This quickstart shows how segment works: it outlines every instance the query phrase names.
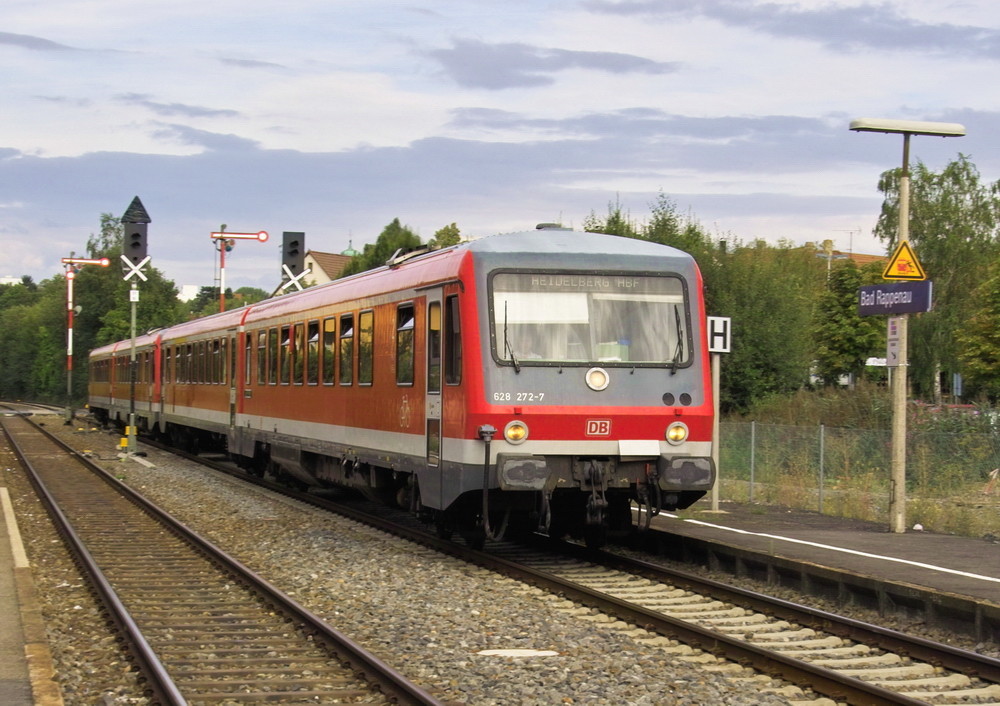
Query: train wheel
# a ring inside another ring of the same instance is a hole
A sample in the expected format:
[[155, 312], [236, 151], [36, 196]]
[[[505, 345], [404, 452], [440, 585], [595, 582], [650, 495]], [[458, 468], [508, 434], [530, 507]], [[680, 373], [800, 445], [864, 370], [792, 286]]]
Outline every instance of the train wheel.
[[462, 528], [461, 535], [466, 544], [471, 548], [478, 551], [484, 549], [486, 537], [485, 530], [481, 524], [470, 528]]
[[584, 529], [584, 541], [587, 548], [593, 550], [600, 549], [606, 545], [607, 541], [607, 529], [605, 525], [587, 525]]
[[454, 526], [444, 518], [438, 517], [434, 522], [436, 536], [446, 541], [450, 541], [452, 539], [454, 532]]

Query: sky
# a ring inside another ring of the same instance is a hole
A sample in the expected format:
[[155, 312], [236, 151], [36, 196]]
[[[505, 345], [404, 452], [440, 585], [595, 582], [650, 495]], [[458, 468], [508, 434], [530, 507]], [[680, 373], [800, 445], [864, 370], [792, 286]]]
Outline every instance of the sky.
[[722, 0], [413, 0], [282, 0], [4, 0], [0, 9], [0, 276], [42, 280], [62, 273], [61, 257], [82, 255], [104, 212], [120, 217], [138, 195], [150, 216], [149, 249], [153, 265], [179, 286], [214, 284], [218, 262], [211, 232], [269, 232], [269, 242], [241, 241], [226, 258], [226, 286], [272, 289], [280, 282], [281, 232], [304, 231], [306, 248], [326, 252], [360, 249], [396, 217], [426, 240], [453, 221], [467, 238], [525, 229], [553, 220], [580, 229], [589, 214], [605, 215], [614, 202], [642, 223], [660, 194], [718, 238], [821, 243], [830, 239], [838, 250], [882, 254], [886, 248], [871, 235], [882, 203], [878, 175], [902, 164], [902, 136], [849, 131], [850, 120], [863, 117], [962, 123], [968, 134], [962, 138], [913, 137], [910, 157], [937, 171], [963, 153], [976, 165], [985, 183], [1000, 180], [1000, 4], [992, 0], [853, 2]]

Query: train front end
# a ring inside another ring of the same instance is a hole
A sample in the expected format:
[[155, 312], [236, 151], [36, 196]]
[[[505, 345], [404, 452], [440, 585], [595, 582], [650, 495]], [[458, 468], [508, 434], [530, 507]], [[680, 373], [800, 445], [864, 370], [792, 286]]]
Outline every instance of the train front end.
[[638, 240], [558, 229], [530, 232], [511, 238], [484, 239], [474, 245], [482, 368], [482, 398], [470, 404], [466, 429], [482, 443], [484, 489], [481, 514], [487, 530], [494, 533], [505, 523], [583, 538], [591, 545], [603, 545], [609, 531], [627, 531], [637, 521], [643, 523], [659, 510], [685, 508], [704, 495], [714, 483], [715, 471], [711, 458], [713, 408], [704, 327], [705, 317], [700, 273], [692, 257], [671, 247]]

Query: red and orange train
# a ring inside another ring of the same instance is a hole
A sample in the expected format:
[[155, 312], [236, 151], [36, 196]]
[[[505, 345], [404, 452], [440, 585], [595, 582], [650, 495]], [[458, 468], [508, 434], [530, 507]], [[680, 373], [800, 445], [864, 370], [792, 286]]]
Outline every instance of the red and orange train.
[[90, 353], [89, 406], [100, 421], [124, 424], [133, 408], [137, 427], [189, 448], [223, 448], [243, 467], [280, 476], [306, 486], [346, 486], [415, 511], [445, 535], [457, 529], [476, 544], [507, 529], [583, 537], [591, 545], [601, 545], [609, 532], [631, 526], [633, 501], [650, 511], [687, 507], [711, 489], [715, 474], [711, 453], [713, 410], [701, 275], [691, 255], [666, 246], [638, 240], [540, 226], [536, 230], [485, 237], [445, 249], [394, 257], [382, 268], [136, 337], [135, 383], [130, 376], [131, 340], [100, 347]]

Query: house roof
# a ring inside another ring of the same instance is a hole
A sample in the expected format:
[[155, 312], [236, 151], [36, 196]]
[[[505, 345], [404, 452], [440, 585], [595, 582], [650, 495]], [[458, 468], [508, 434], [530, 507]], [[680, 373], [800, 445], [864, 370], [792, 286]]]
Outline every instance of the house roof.
[[340, 254], [322, 252], [311, 250], [307, 253], [331, 280], [336, 279], [351, 260], [351, 256]]

